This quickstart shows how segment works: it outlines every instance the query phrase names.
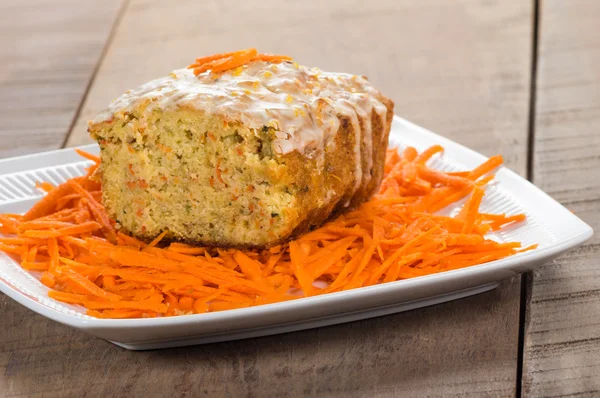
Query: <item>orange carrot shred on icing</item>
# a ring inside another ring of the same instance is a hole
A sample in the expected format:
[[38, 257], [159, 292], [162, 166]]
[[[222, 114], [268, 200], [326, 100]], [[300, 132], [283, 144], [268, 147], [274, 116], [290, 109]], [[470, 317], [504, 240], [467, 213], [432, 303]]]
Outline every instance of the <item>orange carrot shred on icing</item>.
[[239, 67], [254, 61], [262, 61], [272, 63], [278, 63], [292, 60], [292, 58], [288, 56], [271, 54], [260, 53], [259, 54], [255, 48], [249, 48], [247, 49], [231, 52], [217, 54], [196, 58], [195, 62], [187, 66], [188, 69], [193, 69], [193, 71], [196, 76], [202, 73], [210, 70], [212, 73], [221, 72]]
[[201, 57], [196, 58], [195, 63], [191, 64], [188, 68], [193, 68], [207, 63], [212, 61], [229, 57], [234, 55], [244, 50], [239, 50], [237, 51], [224, 53], [220, 53], [207, 56]]
[[242, 50], [233, 54], [229, 56], [206, 63], [194, 68], [194, 74], [197, 75], [207, 70], [211, 70], [213, 72], [219, 72], [224, 71], [238, 67], [248, 63], [256, 58], [258, 52], [253, 48], [249, 48], [251, 49]]
[[[492, 157], [471, 171], [443, 172], [426, 165], [433, 156], [444, 151], [441, 146], [433, 146], [420, 153], [414, 148], [388, 149], [380, 191], [369, 201], [357, 208], [286, 244], [263, 250], [235, 250], [201, 247], [175, 242], [164, 242], [165, 230], [149, 243], [115, 230], [102, 204], [101, 186], [89, 178], [94, 170], [54, 187], [37, 184], [48, 193], [23, 215], [0, 214], [0, 245], [0, 249], [18, 259], [25, 270], [41, 272], [40, 282], [50, 289], [49, 296], [56, 300], [85, 307], [89, 316], [117, 319], [195, 314], [268, 304], [433, 274], [493, 261], [536, 248], [536, 244], [523, 248], [519, 242], [500, 243], [488, 238], [485, 234], [527, 220], [524, 214], [511, 215], [482, 213], [480, 207], [485, 195], [485, 187], [493, 178], [492, 172], [502, 164], [501, 156]], [[194, 67], [217, 71], [247, 62], [249, 58], [271, 62], [288, 61], [289, 57], [262, 54], [250, 49], [196, 59]], [[465, 198], [466, 202], [458, 213], [453, 217], [435, 213]], [[77, 150], [80, 155], [100, 166], [100, 157]]]

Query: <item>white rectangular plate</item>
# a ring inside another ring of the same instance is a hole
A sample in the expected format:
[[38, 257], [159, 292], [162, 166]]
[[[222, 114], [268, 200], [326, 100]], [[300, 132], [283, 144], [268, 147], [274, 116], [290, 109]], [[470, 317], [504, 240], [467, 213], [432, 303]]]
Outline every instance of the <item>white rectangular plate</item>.
[[[442, 273], [320, 296], [255, 307], [203, 314], [161, 318], [112, 320], [88, 317], [82, 307], [62, 303], [47, 297], [48, 289], [39, 282], [36, 273], [27, 272], [8, 256], [0, 251], [0, 290], [13, 299], [32, 310], [48, 318], [110, 341], [126, 349], [152, 349], [231, 340], [294, 331], [373, 317], [435, 304], [483, 292], [497, 286], [499, 281], [532, 269], [549, 261], [564, 252], [583, 243], [592, 236], [592, 228], [533, 185], [510, 170], [503, 168], [497, 171], [495, 183], [487, 188], [481, 211], [512, 214], [523, 212], [527, 214], [528, 220], [489, 237], [501, 241], [521, 241], [524, 246], [539, 243], [538, 249], [497, 261]], [[82, 173], [89, 163], [70, 149], [56, 151], [10, 159], [0, 160], [0, 213], [24, 212], [43, 194], [35, 189], [35, 181], [46, 181], [57, 184]], [[438, 143], [446, 149], [443, 157], [436, 157], [432, 164], [436, 168], [446, 170], [472, 169], [486, 160], [484, 156], [395, 116], [390, 137], [391, 146], [413, 146], [420, 150]], [[98, 149], [94, 144], [83, 149], [97, 153]], [[458, 204], [448, 212], [457, 211], [462, 204]]]

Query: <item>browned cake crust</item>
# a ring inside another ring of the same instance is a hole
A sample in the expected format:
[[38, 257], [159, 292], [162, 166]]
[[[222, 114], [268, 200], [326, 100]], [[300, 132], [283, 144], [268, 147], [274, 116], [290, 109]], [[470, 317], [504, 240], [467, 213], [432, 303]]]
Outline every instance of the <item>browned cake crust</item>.
[[[318, 227], [329, 219], [356, 207], [369, 200], [378, 189], [382, 180], [389, 135], [393, 118], [393, 102], [385, 97], [383, 101], [387, 109], [386, 125], [382, 125], [381, 119], [375, 114], [371, 115], [373, 140], [372, 152], [368, 154], [365, 145], [361, 143], [361, 152], [363, 179], [360, 189], [353, 193], [355, 179], [353, 174], [355, 166], [354, 159], [355, 133], [348, 117], [340, 115], [341, 123], [336, 139], [336, 147], [341, 150], [326, 152], [326, 169], [331, 171], [320, 175], [307, 158], [296, 153], [291, 164], [291, 169], [298, 167], [297, 177], [306, 176], [306, 184], [312, 188], [305, 192], [299, 192], [298, 196], [302, 207], [301, 213], [306, 214], [305, 218], [293, 231], [290, 235], [281, 239], [273, 244], [282, 243]], [[313, 204], [317, 201], [319, 196], [330, 188], [340, 195], [338, 199], [321, 208], [315, 208]], [[371, 169], [367, 168], [366, 156], [372, 156], [373, 161]], [[364, 121], [359, 117], [361, 129], [364, 132]], [[313, 189], [320, 186], [326, 189]]]

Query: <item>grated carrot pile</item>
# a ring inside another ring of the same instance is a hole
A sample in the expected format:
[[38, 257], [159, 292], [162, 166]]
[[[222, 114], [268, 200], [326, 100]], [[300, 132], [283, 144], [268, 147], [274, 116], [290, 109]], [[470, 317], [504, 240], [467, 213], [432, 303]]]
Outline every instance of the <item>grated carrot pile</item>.
[[[101, 161], [91, 154], [79, 153], [94, 162], [86, 176], [74, 178], [56, 187], [44, 182], [37, 186], [48, 193], [24, 215], [8, 214], [0, 215], [0, 232], [8, 236], [0, 238], [0, 250], [19, 257], [24, 269], [41, 272], [41, 282], [50, 288], [49, 296], [59, 301], [85, 306], [89, 315], [102, 318], [128, 318], [166, 316], [225, 310], [278, 302], [432, 274], [497, 260], [535, 247], [522, 248], [519, 242], [499, 243], [485, 238], [485, 234], [526, 218], [522, 214], [510, 216], [479, 212], [485, 186], [494, 178], [490, 173], [502, 163], [502, 157], [493, 157], [472, 171], [445, 173], [426, 166], [430, 158], [444, 149], [434, 146], [420, 153], [409, 147], [401, 153], [394, 149], [388, 150], [383, 181], [379, 193], [370, 201], [288, 244], [261, 251], [243, 251], [231, 249], [196, 247], [180, 243], [161, 243], [166, 231], [148, 244], [117, 231], [101, 203], [101, 186], [89, 178]], [[436, 214], [440, 209], [468, 197], [461, 211], [453, 217]]]
[[248, 49], [202, 57], [196, 58], [195, 62], [187, 67], [189, 69], [194, 69], [194, 73], [196, 76], [204, 72], [209, 70], [212, 72], [220, 72], [236, 68], [244, 65], [252, 61], [259, 60], [274, 63], [279, 63], [287, 60], [291, 60], [293, 58], [286, 56], [260, 53], [259, 54], [255, 48], [248, 48]]

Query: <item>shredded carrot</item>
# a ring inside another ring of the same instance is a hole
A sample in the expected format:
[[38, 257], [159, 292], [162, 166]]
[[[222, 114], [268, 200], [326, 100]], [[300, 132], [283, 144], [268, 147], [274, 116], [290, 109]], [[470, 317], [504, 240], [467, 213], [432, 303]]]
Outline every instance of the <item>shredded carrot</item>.
[[100, 163], [100, 157], [89, 153], [77, 148], [74, 150], [81, 156], [98, 164]]
[[5, 245], [7, 244], [0, 243], [0, 250], [11, 254], [21, 254], [23, 251], [23, 247], [21, 246]]
[[256, 280], [260, 280], [261, 276], [261, 270], [260, 263], [252, 259], [242, 252], [238, 250], [234, 254], [233, 256], [236, 262], [239, 264], [241, 271], [251, 279]]
[[55, 279], [54, 275], [48, 272], [44, 272], [40, 278], [40, 282], [46, 286], [50, 288], [52, 288], [54, 287], [56, 282]]
[[197, 75], [205, 71], [210, 70], [213, 72], [219, 72], [229, 70], [248, 63], [256, 58], [258, 52], [253, 48], [243, 50], [236, 52], [229, 56], [211, 61], [198, 66], [194, 68], [194, 74]]
[[[480, 188], [475, 188], [470, 199], [467, 203], [464, 208], [465, 211], [464, 216], [464, 224], [461, 233], [463, 234], [467, 234], [471, 233], [474, 226], [475, 221], [478, 215], [478, 211], [482, 200], [484, 195], [484, 190]], [[462, 216], [463, 214], [458, 215]]]
[[416, 159], [416, 163], [424, 165], [431, 157], [437, 153], [442, 152], [443, 152], [443, 148], [439, 145], [435, 145], [431, 147], [430, 147], [421, 153]]
[[112, 242], [116, 242], [116, 232], [112, 226], [103, 206], [92, 196], [90, 192], [86, 190], [79, 184], [73, 179], [64, 184], [69, 185], [85, 199], [84, 203], [86, 203], [96, 219], [97, 222], [101, 225], [103, 229], [107, 239]]
[[49, 229], [43, 230], [36, 226], [36, 229], [30, 229], [23, 232], [22, 236], [41, 239], [53, 237], [67, 236], [71, 236], [77, 234], [81, 234], [95, 231], [101, 229], [101, 225], [93, 221], [89, 221], [78, 225], [73, 225], [58, 229]]
[[225, 53], [216, 54], [197, 58], [194, 63], [188, 65], [187, 69], [193, 69], [195, 76], [210, 70], [213, 73], [234, 69], [254, 61], [262, 61], [272, 63], [278, 63], [292, 60], [292, 58], [288, 56], [260, 53], [259, 54], [255, 48], [249, 48], [247, 49]]
[[[440, 184], [445, 186], [463, 188], [468, 187], [472, 182], [466, 178], [457, 176], [452, 176], [442, 172], [435, 170], [430, 169], [426, 167], [418, 167], [416, 171], [419, 177], [431, 183], [435, 183]], [[409, 181], [414, 179], [409, 176], [405, 176]]]
[[21, 223], [18, 227], [19, 231], [42, 229], [61, 228], [74, 226], [72, 223], [57, 221], [48, 220], [50, 221], [37, 220], [26, 222]]
[[52, 191], [55, 187], [51, 184], [47, 182], [36, 182], [36, 188], [42, 189], [43, 191], [48, 192]]
[[149, 247], [153, 247], [157, 245], [164, 237], [168, 232], [167, 229], [160, 234], [153, 240], [148, 244]]
[[26, 221], [32, 220], [44, 216], [52, 214], [55, 210], [56, 206], [56, 201], [60, 198], [72, 192], [71, 187], [67, 184], [61, 184], [56, 188], [52, 190], [32, 207], [28, 212], [23, 215], [23, 220]]
[[212, 61], [229, 57], [234, 55], [239, 52], [237, 51], [233, 51], [235, 52], [221, 53], [215, 54], [208, 56], [200, 57], [196, 58], [196, 59], [195, 63], [189, 66], [188, 68], [192, 68]]
[[[24, 270], [41, 271], [40, 282], [49, 288], [49, 296], [55, 300], [85, 306], [88, 314], [99, 318], [132, 318], [196, 314], [273, 303], [428, 275], [484, 263], [534, 249], [535, 245], [522, 248], [519, 242], [500, 243], [486, 237], [486, 233], [526, 220], [525, 214], [492, 214], [479, 212], [486, 186], [493, 178], [492, 171], [503, 163], [501, 156], [493, 157], [471, 171], [444, 172], [430, 168], [427, 163], [433, 156], [444, 151], [441, 146], [434, 146], [420, 153], [414, 148], [388, 150], [380, 191], [369, 202], [286, 244], [263, 250], [236, 250], [200, 247], [177, 242], [164, 242], [165, 230], [149, 243], [115, 230], [101, 202], [101, 186], [89, 178], [100, 162], [99, 157], [77, 150], [83, 157], [94, 162], [86, 176], [74, 178], [56, 187], [38, 184], [47, 194], [24, 215], [0, 214], [0, 243], [0, 250], [19, 259]], [[199, 58], [192, 67], [219, 70], [246, 62], [249, 56], [268, 62], [278, 62], [290, 58], [256, 53], [253, 49]], [[465, 198], [469, 198], [455, 217], [441, 215], [436, 212]]]

